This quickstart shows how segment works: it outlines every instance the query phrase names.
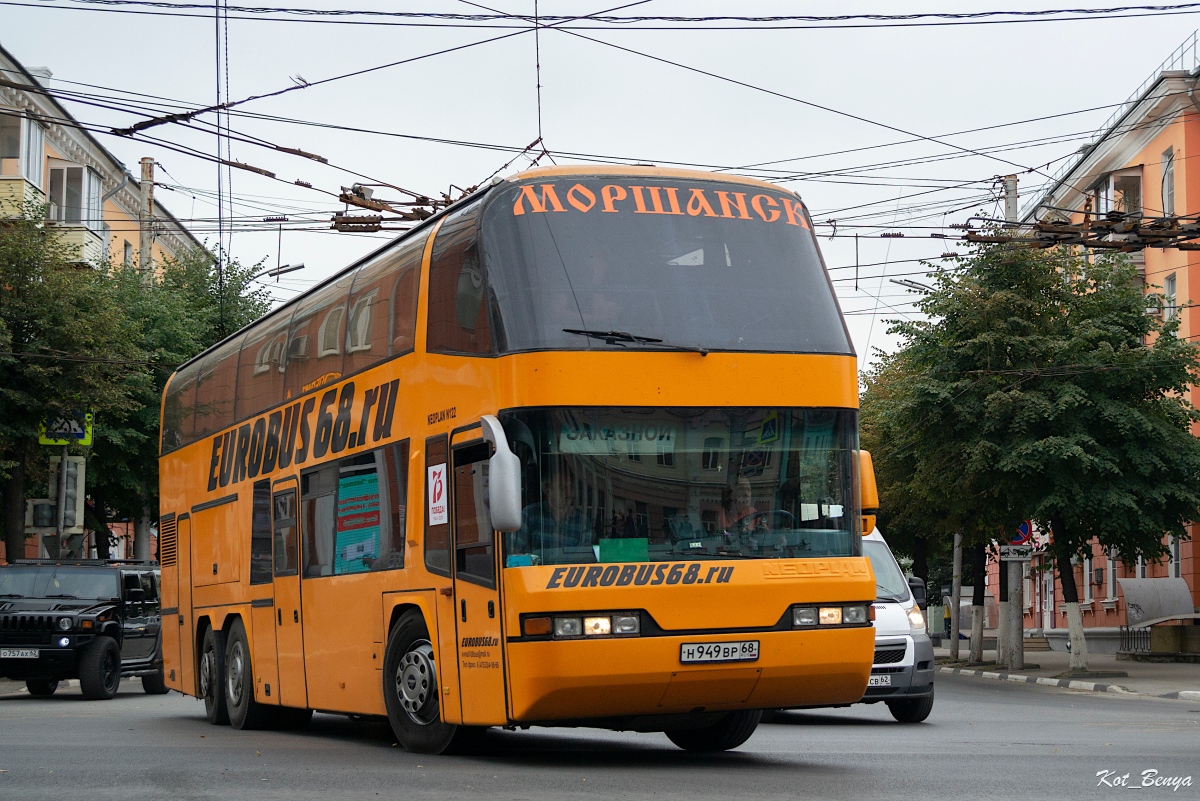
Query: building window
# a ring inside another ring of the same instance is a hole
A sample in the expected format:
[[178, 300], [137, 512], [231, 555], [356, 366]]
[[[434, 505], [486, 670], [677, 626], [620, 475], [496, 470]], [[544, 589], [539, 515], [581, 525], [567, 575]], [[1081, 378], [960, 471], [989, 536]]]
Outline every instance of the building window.
[[377, 291], [373, 291], [357, 299], [350, 314], [347, 330], [348, 352], [371, 350], [371, 329], [372, 307]]
[[332, 308], [326, 316], [320, 327], [318, 336], [319, 344], [318, 357], [340, 354], [341, 320], [344, 313], [344, 307], [340, 305]]
[[1141, 174], [1117, 174], [1112, 177], [1113, 210], [1132, 216], [1141, 216]]
[[1089, 554], [1084, 560], [1083, 578], [1084, 578], [1085, 593], [1084, 602], [1089, 603], [1093, 602], [1094, 598], [1093, 581], [1094, 577], [1093, 568], [1093, 557]]
[[1177, 301], [1177, 278], [1175, 272], [1164, 279], [1163, 286], [1163, 314], [1164, 320], [1172, 320], [1178, 312]]
[[0, 110], [0, 175], [11, 176], [21, 176], [40, 189], [43, 181], [44, 133], [40, 124], [15, 110]]
[[1175, 216], [1175, 189], [1174, 156], [1173, 147], [1169, 147], [1162, 155], [1162, 181], [1161, 185], [1162, 197], [1162, 211], [1164, 216]]
[[133, 246], [128, 240], [124, 240], [123, 245], [123, 264], [126, 266], [131, 266], [133, 262]]
[[1174, 578], [1182, 578], [1181, 563], [1181, 538], [1172, 535], [1169, 539], [1169, 549], [1168, 576]]
[[50, 174], [50, 207], [48, 213], [48, 218], [64, 224], [73, 225], [82, 224], [98, 232], [102, 230], [101, 195], [101, 181], [99, 175], [89, 169], [79, 166], [51, 167]]
[[709, 470], [720, 470], [720, 459], [723, 440], [718, 437], [705, 438], [702, 454], [702, 469]]
[[673, 434], [658, 440], [657, 465], [667, 467], [674, 467], [675, 463], [674, 442]]
[[1136, 578], [1143, 579], [1147, 577], [1147, 566], [1145, 558], [1139, 555], [1136, 565]]

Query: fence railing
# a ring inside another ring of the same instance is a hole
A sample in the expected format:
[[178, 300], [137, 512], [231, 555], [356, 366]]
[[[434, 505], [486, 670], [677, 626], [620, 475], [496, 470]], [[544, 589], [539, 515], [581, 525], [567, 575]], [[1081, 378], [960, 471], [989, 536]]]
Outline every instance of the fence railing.
[[1139, 627], [1122, 625], [1120, 629], [1120, 639], [1119, 650], [1123, 652], [1145, 654], [1150, 653], [1151, 645], [1150, 627]]
[[1087, 150], [1115, 125], [1145, 94], [1157, 81], [1163, 72], [1174, 70], [1195, 71], [1200, 65], [1200, 31], [1193, 31], [1169, 57], [1153, 71], [1125, 101], [1115, 108], [1106, 121], [1089, 136], [1087, 144], [1080, 148], [1080, 155], [1068, 159], [1040, 186], [1032, 193], [1022, 206], [1019, 217], [1023, 219], [1034, 211], [1037, 205], [1050, 195], [1067, 176], [1087, 155]]

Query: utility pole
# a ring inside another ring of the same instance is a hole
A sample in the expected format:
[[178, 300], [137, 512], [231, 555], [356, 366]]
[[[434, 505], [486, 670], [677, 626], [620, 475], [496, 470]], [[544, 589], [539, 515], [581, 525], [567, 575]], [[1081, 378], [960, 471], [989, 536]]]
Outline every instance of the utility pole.
[[139, 227], [139, 251], [138, 262], [143, 282], [149, 283], [152, 279], [152, 254], [154, 210], [153, 206], [154, 168], [155, 163], [153, 157], [143, 157], [141, 161]]
[[1018, 194], [1017, 190], [1018, 176], [1014, 174], [1003, 176], [1005, 211], [1006, 227], [1015, 227], [1018, 220]]
[[61, 551], [65, 526], [68, 458], [68, 446], [64, 445], [61, 449], [57, 482], [56, 515], [56, 530], [55, 553], [51, 555], [56, 558], [62, 555]]
[[959, 616], [962, 579], [962, 532], [955, 532], [953, 539], [953, 566], [951, 600], [951, 612], [950, 655], [952, 660], [958, 661], [960, 657], [959, 638], [960, 621]]

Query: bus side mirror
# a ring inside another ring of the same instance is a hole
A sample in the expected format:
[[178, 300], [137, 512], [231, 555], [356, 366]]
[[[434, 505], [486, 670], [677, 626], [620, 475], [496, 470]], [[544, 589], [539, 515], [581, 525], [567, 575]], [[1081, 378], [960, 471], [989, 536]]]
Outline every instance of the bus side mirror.
[[503, 427], [494, 415], [482, 415], [481, 420], [483, 438], [493, 445], [494, 452], [489, 461], [488, 480], [489, 508], [493, 529], [503, 532], [518, 531], [522, 525], [521, 490], [521, 467], [519, 458], [510, 450]]
[[861, 449], [858, 453], [859, 461], [859, 485], [862, 513], [862, 536], [868, 536], [875, 528], [876, 516], [879, 506], [879, 499], [872, 459], [870, 452]]

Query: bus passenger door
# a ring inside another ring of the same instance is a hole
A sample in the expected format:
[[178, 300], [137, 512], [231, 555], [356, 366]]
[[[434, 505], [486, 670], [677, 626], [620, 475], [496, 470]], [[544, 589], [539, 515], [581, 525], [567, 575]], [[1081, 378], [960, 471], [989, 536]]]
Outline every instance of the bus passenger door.
[[456, 621], [462, 719], [463, 724], [495, 724], [507, 720], [500, 603], [498, 590], [496, 541], [487, 508], [487, 474], [490, 445], [479, 440], [453, 448], [453, 476], [452, 483], [455, 622]]
[[303, 708], [307, 706], [306, 675], [305, 677], [299, 565], [300, 555], [300, 526], [297, 482], [293, 477], [275, 482], [272, 499], [273, 533], [273, 587], [276, 623], [276, 641], [279, 693], [279, 703], [286, 706]]

